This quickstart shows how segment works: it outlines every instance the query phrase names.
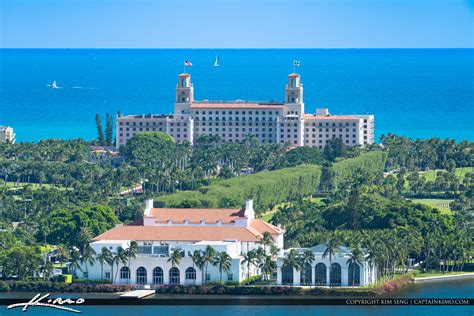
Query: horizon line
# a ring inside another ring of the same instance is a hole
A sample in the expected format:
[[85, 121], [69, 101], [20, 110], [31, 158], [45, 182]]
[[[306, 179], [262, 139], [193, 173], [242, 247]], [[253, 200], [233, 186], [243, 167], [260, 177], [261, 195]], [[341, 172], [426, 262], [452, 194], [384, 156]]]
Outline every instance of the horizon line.
[[395, 50], [393, 49], [402, 50], [413, 50], [436, 49], [440, 50], [459, 49], [464, 49], [469, 50], [474, 49], [474, 47], [331, 47], [317, 47], [311, 48], [291, 47], [286, 47], [282, 48], [278, 47], [254, 48], [250, 47], [234, 48], [216, 47], [212, 48], [212, 47], [183, 48], [173, 47], [0, 47], [1, 50], [16, 49], [20, 50], [21, 49], [30, 50], [34, 49], [43, 50], [50, 50], [54, 49], [69, 50], [67, 49], [76, 50], [85, 49], [89, 50], [98, 49], [103, 50], [126, 49], [135, 50], [133, 49], [146, 50], [159, 50], [157, 49], [166, 50], [211, 50], [215, 49], [222, 50], [353, 50]]

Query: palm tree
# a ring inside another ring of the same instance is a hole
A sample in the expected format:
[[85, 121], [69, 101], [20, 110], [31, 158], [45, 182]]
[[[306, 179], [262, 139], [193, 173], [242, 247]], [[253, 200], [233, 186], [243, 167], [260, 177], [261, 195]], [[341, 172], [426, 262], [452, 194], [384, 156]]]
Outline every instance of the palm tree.
[[276, 264], [273, 260], [271, 256], [266, 256], [264, 260], [260, 263], [259, 267], [264, 277], [264, 279], [267, 279], [268, 281], [268, 287], [270, 284], [270, 276], [272, 275], [276, 268]]
[[220, 281], [222, 284], [222, 276], [223, 272], [227, 272], [226, 273], [230, 270], [232, 261], [232, 259], [229, 254], [228, 254], [225, 252], [221, 252], [216, 256], [216, 260], [215, 261], [220, 273]]
[[[192, 261], [193, 265], [193, 270], [197, 265], [200, 269], [202, 274], [202, 267], [199, 267], [200, 264], [201, 266], [202, 261], [201, 257], [202, 259], [201, 253], [199, 250], [195, 250], [193, 253], [189, 252], [188, 253], [188, 257], [190, 257]], [[193, 283], [195, 284], [196, 280], [195, 278]], [[199, 262], [199, 266], [198, 264]]]
[[294, 249], [291, 249], [287, 254], [287, 255], [283, 260], [284, 265], [286, 265], [290, 266], [296, 270], [297, 271], [299, 271], [300, 267], [300, 260], [298, 252]]
[[101, 280], [103, 280], [103, 267], [104, 263], [110, 264], [112, 261], [112, 254], [110, 250], [106, 247], [104, 247], [101, 249], [101, 253], [97, 255], [96, 259], [98, 260], [101, 265]]
[[81, 258], [81, 265], [85, 264], [87, 276], [88, 276], [88, 265], [93, 265], [95, 261], [96, 252], [95, 251], [90, 245], [88, 245], [84, 248], [84, 252]]
[[348, 266], [353, 265], [353, 277], [352, 279], [354, 284], [355, 274], [355, 266], [361, 266], [364, 260], [364, 255], [360, 249], [360, 248], [357, 247], [353, 249], [346, 263]]
[[64, 265], [64, 261], [68, 259], [70, 256], [69, 250], [62, 246], [59, 246], [57, 249], [57, 255], [59, 262], [60, 260], [61, 267], [65, 266]]
[[82, 268], [80, 264], [81, 260], [80, 254], [78, 250], [73, 249], [71, 253], [69, 268], [70, 272], [74, 274], [76, 274], [76, 272], [77, 270], [82, 271]]
[[271, 244], [270, 247], [270, 253], [273, 258], [277, 258], [276, 257], [278, 254], [280, 250], [275, 244]]
[[[299, 258], [300, 260], [300, 265], [302, 269], [303, 273], [305, 270], [306, 264], [311, 266], [315, 259], [313, 252], [311, 250], [307, 249], [302, 254], [301, 253]], [[312, 280], [310, 280], [310, 287], [312, 283]]]
[[54, 269], [54, 267], [53, 263], [49, 260], [48, 259], [42, 267], [43, 277], [44, 279], [48, 279], [51, 275]]
[[167, 261], [167, 262], [171, 262], [172, 266], [173, 267], [178, 266], [182, 258], [181, 252], [177, 249], [174, 249], [170, 257]]
[[250, 265], [255, 263], [257, 255], [256, 251], [255, 250], [251, 250], [244, 254], [243, 257], [242, 265], [247, 265], [247, 279], [251, 278], [250, 277]]
[[266, 247], [272, 245], [274, 242], [272, 238], [270, 233], [268, 232], [264, 232], [260, 241], [260, 242], [263, 246], [263, 248], [266, 255]]
[[[126, 252], [123, 248], [119, 246], [117, 249], [117, 252], [114, 257], [113, 255], [112, 261], [112, 265], [111, 263], [112, 269], [112, 275], [113, 279], [112, 280], [112, 284], [116, 280], [119, 269], [120, 264], [125, 265], [127, 262], [127, 256]], [[116, 263], [117, 267], [115, 274], [115, 276], [114, 278], [113, 268]]]
[[[136, 241], [131, 241], [130, 245], [129, 246], [126, 250], [126, 254], [128, 258], [127, 267], [129, 270], [130, 272], [130, 264], [131, 258], [136, 258], [136, 254], [138, 253], [138, 245]], [[131, 282], [130, 281], [130, 276], [127, 280], [127, 283]]]
[[332, 258], [335, 257], [335, 256], [339, 250], [339, 241], [334, 237], [336, 236], [332, 236], [332, 237], [328, 239], [328, 241], [326, 245], [326, 248], [322, 256], [322, 258], [324, 258], [329, 257], [330, 271], [331, 275], [332, 273]]
[[205, 271], [206, 278], [207, 276], [208, 266], [209, 264], [214, 265], [216, 264], [216, 253], [213, 247], [212, 247], [208, 245], [205, 250], [203, 255], [204, 259]]

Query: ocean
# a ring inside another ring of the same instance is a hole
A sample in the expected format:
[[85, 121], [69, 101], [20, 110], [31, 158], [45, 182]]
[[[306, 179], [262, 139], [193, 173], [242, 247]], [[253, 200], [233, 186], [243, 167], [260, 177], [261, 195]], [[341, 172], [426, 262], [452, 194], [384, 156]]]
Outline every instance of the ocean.
[[[235, 49], [0, 49], [0, 124], [14, 127], [18, 141], [35, 141], [48, 138], [78, 138], [91, 139], [96, 136], [95, 115], [120, 112], [126, 114], [172, 113], [177, 75], [182, 72], [185, 58], [194, 64], [186, 70], [192, 75], [196, 99], [225, 100], [237, 99], [252, 100], [283, 100], [287, 75], [293, 71], [292, 60], [299, 60], [302, 65], [296, 69], [302, 76], [306, 112], [313, 113], [316, 108], [328, 107], [332, 114], [375, 114], [376, 139], [389, 132], [416, 138], [440, 137], [474, 141], [474, 49]], [[217, 54], [221, 59], [221, 67], [212, 67]], [[46, 86], [54, 80], [61, 89], [52, 89]]]

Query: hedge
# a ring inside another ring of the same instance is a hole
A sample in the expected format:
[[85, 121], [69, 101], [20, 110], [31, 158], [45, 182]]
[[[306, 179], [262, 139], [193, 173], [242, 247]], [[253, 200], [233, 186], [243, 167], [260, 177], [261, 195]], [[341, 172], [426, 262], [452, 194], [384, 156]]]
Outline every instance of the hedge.
[[[317, 192], [321, 175], [321, 167], [317, 165], [299, 165], [299, 166], [272, 171], [265, 171], [250, 175], [241, 176], [225, 180], [219, 180], [208, 186], [204, 186], [197, 190], [189, 191], [179, 191], [173, 194], [155, 198], [155, 207], [213, 208], [243, 207], [245, 199], [251, 197], [254, 201], [254, 208], [257, 212], [269, 209], [283, 202], [309, 196]], [[386, 153], [378, 151], [363, 154], [355, 158], [343, 160], [332, 165], [332, 169], [338, 173], [338, 178], [343, 179], [358, 170], [363, 169], [370, 173], [378, 173], [384, 170], [386, 158]]]
[[202, 187], [198, 190], [192, 191], [181, 191], [170, 195], [157, 197], [155, 206], [162, 207], [185, 207], [206, 208], [243, 207], [245, 199], [252, 196], [254, 203], [254, 207], [256, 211], [268, 209], [286, 200], [291, 200], [310, 195], [316, 192], [319, 183], [321, 172], [321, 167], [314, 165], [300, 165], [300, 166], [273, 171], [265, 171], [250, 175], [237, 177], [225, 180], [217, 181], [211, 185]]
[[133, 290], [133, 287], [129, 285], [96, 284], [69, 284], [56, 282], [38, 281], [0, 281], [0, 292], [49, 292], [72, 293], [110, 293], [123, 292]]
[[360, 288], [356, 289], [344, 288], [326, 288], [320, 287], [308, 288], [285, 286], [237, 286], [215, 285], [194, 286], [172, 285], [165, 285], [156, 289], [156, 294], [186, 294], [209, 295], [306, 295], [329, 296], [374, 296], [379, 293], [373, 289], [366, 289]]

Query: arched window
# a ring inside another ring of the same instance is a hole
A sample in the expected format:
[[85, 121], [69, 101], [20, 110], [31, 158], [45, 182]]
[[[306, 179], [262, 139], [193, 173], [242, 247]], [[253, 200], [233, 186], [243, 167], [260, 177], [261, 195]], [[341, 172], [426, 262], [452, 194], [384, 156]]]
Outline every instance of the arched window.
[[349, 266], [348, 272], [349, 286], [359, 286], [360, 284], [360, 266], [357, 264], [351, 263]]
[[292, 78], [291, 81], [291, 87], [294, 88], [296, 87], [296, 82], [295, 78]]
[[120, 279], [130, 279], [130, 269], [127, 267], [122, 267], [120, 270]]
[[136, 276], [136, 283], [139, 284], [146, 284], [147, 282], [147, 271], [144, 267], [140, 267], [137, 269]]
[[323, 263], [318, 263], [315, 267], [315, 285], [326, 285], [327, 269], [326, 265]]
[[283, 265], [281, 269], [282, 277], [282, 284], [293, 284], [293, 267], [289, 265]]
[[312, 269], [311, 265], [307, 263], [304, 267], [302, 267], [300, 275], [300, 281], [301, 285], [311, 285], [312, 281]]
[[192, 267], [190, 267], [186, 269], [185, 274], [185, 279], [188, 280], [195, 280], [196, 278], [196, 270]]
[[182, 87], [186, 87], [186, 78], [182, 78], [181, 81], [181, 85]]
[[153, 284], [163, 284], [163, 272], [162, 268], [158, 267], [155, 267], [153, 271]]
[[169, 274], [170, 284], [180, 284], [180, 272], [178, 268], [174, 267], [173, 267], [169, 270]]
[[341, 284], [341, 268], [340, 264], [336, 263], [332, 263], [330, 273], [330, 285], [333, 286], [340, 286]]

